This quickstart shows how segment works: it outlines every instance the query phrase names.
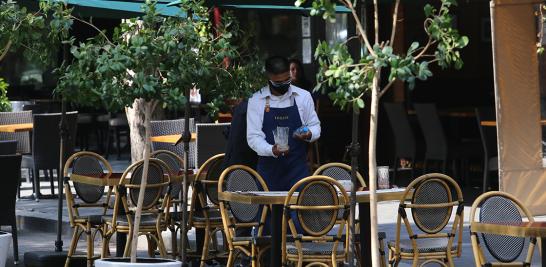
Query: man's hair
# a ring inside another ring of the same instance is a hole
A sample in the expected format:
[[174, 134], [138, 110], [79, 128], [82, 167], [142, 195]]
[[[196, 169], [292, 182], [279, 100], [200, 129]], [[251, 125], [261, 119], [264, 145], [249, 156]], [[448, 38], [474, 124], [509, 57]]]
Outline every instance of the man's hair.
[[274, 56], [267, 58], [265, 62], [265, 69], [268, 74], [274, 74], [274, 75], [283, 73], [288, 72], [289, 72], [290, 66], [289, 62], [285, 57], [279, 56]]

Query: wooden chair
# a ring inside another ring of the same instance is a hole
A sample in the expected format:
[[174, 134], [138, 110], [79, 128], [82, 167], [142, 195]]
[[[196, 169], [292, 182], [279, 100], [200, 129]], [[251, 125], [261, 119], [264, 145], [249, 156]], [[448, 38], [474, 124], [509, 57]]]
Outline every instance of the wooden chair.
[[[225, 154], [218, 154], [208, 159], [201, 167], [197, 173], [194, 181], [189, 214], [188, 229], [194, 228], [197, 230], [201, 229], [205, 231], [203, 247], [200, 257], [201, 261], [201, 267], [205, 266], [206, 261], [217, 258], [225, 258], [226, 254], [219, 251], [215, 234], [219, 231], [223, 230], [223, 226], [222, 219], [219, 207], [218, 192], [218, 181], [223, 170], [222, 165]], [[209, 248], [212, 239], [215, 250], [210, 251]]]
[[[413, 266], [417, 267], [420, 260], [438, 259], [444, 261], [448, 266], [453, 267], [453, 257], [460, 257], [462, 246], [463, 214], [464, 209], [462, 192], [459, 186], [451, 177], [437, 173], [431, 173], [419, 177], [409, 184], [400, 201], [397, 221], [396, 240], [389, 242], [389, 266], [397, 266], [401, 260], [413, 260]], [[403, 222], [409, 238], [401, 239], [402, 222]], [[407, 210], [409, 210], [415, 224], [410, 223]], [[451, 227], [447, 226], [454, 212], [454, 220]], [[414, 224], [418, 229], [414, 230]]]
[[[169, 215], [170, 196], [168, 188], [170, 181], [170, 176], [167, 171], [168, 167], [163, 161], [157, 159], [151, 158], [149, 164], [147, 182], [145, 189], [145, 194], [139, 231], [139, 235], [146, 235], [148, 242], [148, 255], [151, 257], [155, 256], [155, 245], [158, 245], [161, 257], [166, 257], [166, 251], [161, 234], [167, 227], [167, 219]], [[128, 234], [127, 242], [124, 253], [124, 257], [128, 256], [131, 250], [132, 234], [134, 223], [134, 214], [136, 209], [139, 193], [141, 189], [140, 183], [143, 176], [144, 159], [129, 166], [121, 177], [119, 185], [115, 188], [116, 196], [114, 207], [113, 215], [108, 217], [104, 216], [105, 226], [102, 253], [103, 258], [108, 255], [108, 247], [109, 241], [113, 235], [118, 232]], [[119, 215], [122, 208], [126, 215]]]
[[[64, 183], [64, 189], [66, 196], [67, 206], [70, 224], [73, 229], [73, 234], [65, 263], [65, 267], [70, 266], [70, 261], [76, 250], [81, 235], [85, 234], [87, 245], [86, 260], [87, 258], [87, 266], [93, 266], [93, 262], [96, 258], [94, 252], [94, 241], [97, 234], [103, 235], [103, 223], [102, 218], [107, 212], [112, 191], [112, 186], [109, 187], [105, 198], [104, 195], [105, 189], [108, 180], [112, 174], [112, 166], [101, 156], [92, 152], [77, 152], [67, 159], [63, 172], [65, 178]], [[73, 194], [71, 188], [74, 188], [77, 198]], [[86, 210], [90, 212], [82, 212]]]
[[[319, 167], [312, 175], [322, 175], [330, 177], [338, 181], [351, 181], [351, 166], [343, 163], [328, 163]], [[381, 255], [382, 259], [380, 262], [381, 266], [382, 267], [386, 266], [385, 259], [385, 247], [384, 240], [386, 237], [386, 232], [379, 232], [378, 234], [380, 255]], [[357, 178], [359, 182], [359, 187], [367, 187], [366, 183], [363, 178], [359, 171], [357, 173]], [[355, 237], [359, 236], [360, 229], [359, 225], [359, 221], [357, 218], [355, 229]], [[355, 239], [355, 251], [360, 251], [360, 240]], [[341, 218], [342, 214], [341, 210], [337, 218]], [[357, 253], [357, 258], [360, 263], [359, 253]], [[349, 233], [347, 228], [347, 234]]]
[[[527, 218], [528, 222], [534, 222], [533, 214], [518, 200], [513, 196], [504, 192], [492, 191], [479, 196], [473, 203], [470, 216], [470, 227], [472, 247], [476, 266], [531, 266], [532, 259], [537, 240], [536, 238], [529, 238], [519, 237], [507, 232], [506, 235], [501, 235], [482, 233], [476, 230], [476, 222], [485, 223], [496, 223], [507, 224], [523, 222], [523, 218]], [[481, 244], [485, 244], [488, 253], [498, 262], [494, 262], [487, 259], [482, 248]], [[523, 260], [518, 261], [523, 252], [527, 242], [528, 244], [527, 254]], [[478, 212], [480, 216], [476, 216]]]
[[[341, 262], [345, 260], [347, 253], [344, 243], [348, 243], [348, 237], [342, 238], [349, 213], [349, 197], [341, 184], [332, 178], [325, 176], [311, 176], [301, 180], [293, 186], [289, 192], [284, 204], [284, 212], [282, 224], [282, 248], [283, 266], [290, 262], [296, 263], [298, 267], [303, 266], [304, 263], [313, 263], [310, 265], [327, 266], [337, 266], [337, 262]], [[335, 225], [339, 225], [336, 235], [327, 235]], [[298, 197], [294, 204], [291, 200], [292, 196], [299, 190]], [[338, 214], [339, 210], [343, 211], [343, 219], [339, 221]], [[287, 234], [290, 234], [293, 241], [287, 242]], [[299, 232], [295, 224], [300, 225], [303, 230]]]
[[[220, 209], [224, 228], [229, 250], [227, 265], [229, 267], [233, 267], [238, 252], [242, 253], [251, 258], [253, 267], [257, 266], [265, 249], [264, 245], [269, 239], [262, 236], [267, 213], [268, 209], [268, 205], [248, 204], [226, 201], [220, 201]], [[229, 167], [221, 174], [218, 188], [218, 192], [231, 191], [268, 191], [267, 186], [262, 177], [255, 171], [247, 166], [239, 165], [234, 165]]]
[[182, 188], [182, 177], [181, 173], [184, 164], [183, 159], [173, 152], [165, 150], [157, 150], [152, 153], [151, 157], [161, 160], [168, 166], [167, 170], [171, 178], [170, 189], [170, 208], [169, 216], [167, 219], [168, 224], [167, 227], [171, 234], [171, 239], [172, 249], [171, 254], [174, 260], [178, 255], [178, 249], [177, 232], [180, 230], [181, 210], [179, 212], [179, 206], [181, 205], [184, 198]]

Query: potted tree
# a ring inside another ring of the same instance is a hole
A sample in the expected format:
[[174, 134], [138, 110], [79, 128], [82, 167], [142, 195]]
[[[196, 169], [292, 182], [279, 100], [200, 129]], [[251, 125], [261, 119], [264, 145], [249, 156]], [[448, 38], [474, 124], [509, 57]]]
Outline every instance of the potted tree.
[[[424, 5], [425, 20], [423, 25], [415, 25], [424, 28], [427, 38], [426, 43], [413, 42], [406, 51], [396, 51], [393, 47], [396, 38], [400, 0], [394, 0], [392, 6], [382, 6], [392, 12], [392, 27], [389, 39], [381, 40], [379, 19], [380, 9], [379, 0], [362, 1], [342, 0], [335, 1], [311, 0], [312, 4], [311, 15], [320, 15], [330, 21], [335, 21], [335, 9], [336, 3], [342, 4], [350, 10], [350, 15], [357, 26], [356, 35], [346, 41], [358, 41], [363, 49], [364, 55], [359, 58], [353, 58], [349, 52], [346, 43], [339, 43], [330, 47], [327, 42], [321, 42], [316, 49], [315, 56], [319, 61], [320, 69], [317, 75], [318, 84], [315, 90], [321, 90], [325, 91], [331, 88], [336, 89], [328, 94], [333, 102], [343, 108], [352, 108], [353, 113], [351, 155], [352, 155], [353, 183], [357, 182], [355, 176], [358, 166], [358, 116], [365, 103], [364, 99], [369, 98], [370, 102], [370, 125], [368, 153], [369, 181], [370, 196], [371, 242], [372, 266], [379, 266], [379, 260], [377, 238], [372, 238], [377, 236], [377, 205], [375, 193], [377, 172], [376, 155], [376, 138], [379, 100], [397, 80], [407, 83], [410, 89], [414, 87], [416, 80], [426, 80], [433, 75], [429, 68], [430, 64], [436, 64], [443, 68], [453, 66], [458, 70], [464, 65], [459, 51], [468, 44], [469, 40], [466, 36], [462, 36], [452, 26], [453, 18], [449, 12], [456, 4], [456, 0], [441, 0], [437, 6], [428, 4]], [[357, 4], [371, 6], [373, 13], [373, 28], [369, 29], [363, 24], [359, 14]], [[352, 187], [351, 217], [354, 221], [355, 195], [355, 187]], [[295, 5], [300, 6], [307, 0], [296, 0]], [[355, 233], [353, 224], [351, 222], [351, 233]], [[351, 256], [349, 262], [351, 267], [354, 263]]]
[[[187, 1], [181, 9], [189, 15], [185, 18], [181, 17], [162, 17], [157, 14], [154, 3], [147, 2], [144, 8], [144, 14], [141, 18], [124, 21], [116, 31], [111, 41], [103, 34], [71, 48], [71, 52], [74, 57], [73, 63], [60, 69], [61, 76], [56, 92], [71, 101], [85, 105], [105, 104], [108, 109], [125, 108], [130, 126], [131, 138], [131, 152], [133, 161], [144, 159], [143, 173], [147, 173], [150, 154], [150, 121], [153, 110], [159, 105], [176, 107], [184, 105], [188, 102], [184, 92], [214, 77], [215, 72], [221, 69], [224, 58], [233, 56], [228, 34], [213, 35], [207, 17], [207, 10], [200, 1]], [[180, 266], [180, 262], [162, 259], [137, 259], [136, 255], [141, 212], [144, 193], [141, 189], [134, 221], [132, 250], [130, 259], [104, 259], [95, 262], [96, 266], [146, 266], [151, 265]], [[144, 176], [141, 185], [145, 186], [147, 181]], [[77, 91], [70, 88], [80, 88]]]

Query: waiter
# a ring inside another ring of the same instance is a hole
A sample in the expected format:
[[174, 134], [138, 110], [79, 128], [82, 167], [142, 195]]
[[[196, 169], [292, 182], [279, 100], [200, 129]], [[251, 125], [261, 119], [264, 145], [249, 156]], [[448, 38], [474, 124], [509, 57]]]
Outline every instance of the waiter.
[[[310, 175], [306, 161], [307, 143], [319, 139], [321, 130], [319, 120], [315, 110], [313, 100], [309, 92], [291, 84], [289, 62], [285, 57], [274, 56], [267, 59], [265, 63], [265, 68], [268, 79], [268, 85], [259, 90], [249, 99], [247, 117], [247, 141], [249, 145], [258, 155], [257, 172], [263, 177], [270, 191], [288, 191], [295, 183]], [[289, 127], [289, 151], [280, 151], [274, 141], [273, 132], [278, 127]], [[308, 130], [303, 133], [294, 135], [295, 130], [305, 125]]]

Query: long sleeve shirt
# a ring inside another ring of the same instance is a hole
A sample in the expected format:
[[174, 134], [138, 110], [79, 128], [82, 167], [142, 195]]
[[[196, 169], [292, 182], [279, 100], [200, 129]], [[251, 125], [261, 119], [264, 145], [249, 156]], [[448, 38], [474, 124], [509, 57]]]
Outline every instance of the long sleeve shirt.
[[272, 150], [273, 144], [269, 144], [266, 140], [266, 135], [262, 130], [264, 115], [266, 104], [266, 98], [270, 97], [269, 104], [271, 108], [283, 108], [290, 107], [293, 103], [291, 99], [292, 94], [297, 105], [302, 124], [307, 126], [311, 133], [311, 138], [307, 141], [312, 142], [320, 138], [321, 130], [320, 122], [316, 113], [313, 100], [310, 93], [298, 87], [291, 85], [287, 92], [283, 95], [279, 96], [272, 95], [268, 86], [264, 87], [257, 92], [249, 99], [247, 117], [247, 141], [249, 146], [260, 156], [274, 156]]

